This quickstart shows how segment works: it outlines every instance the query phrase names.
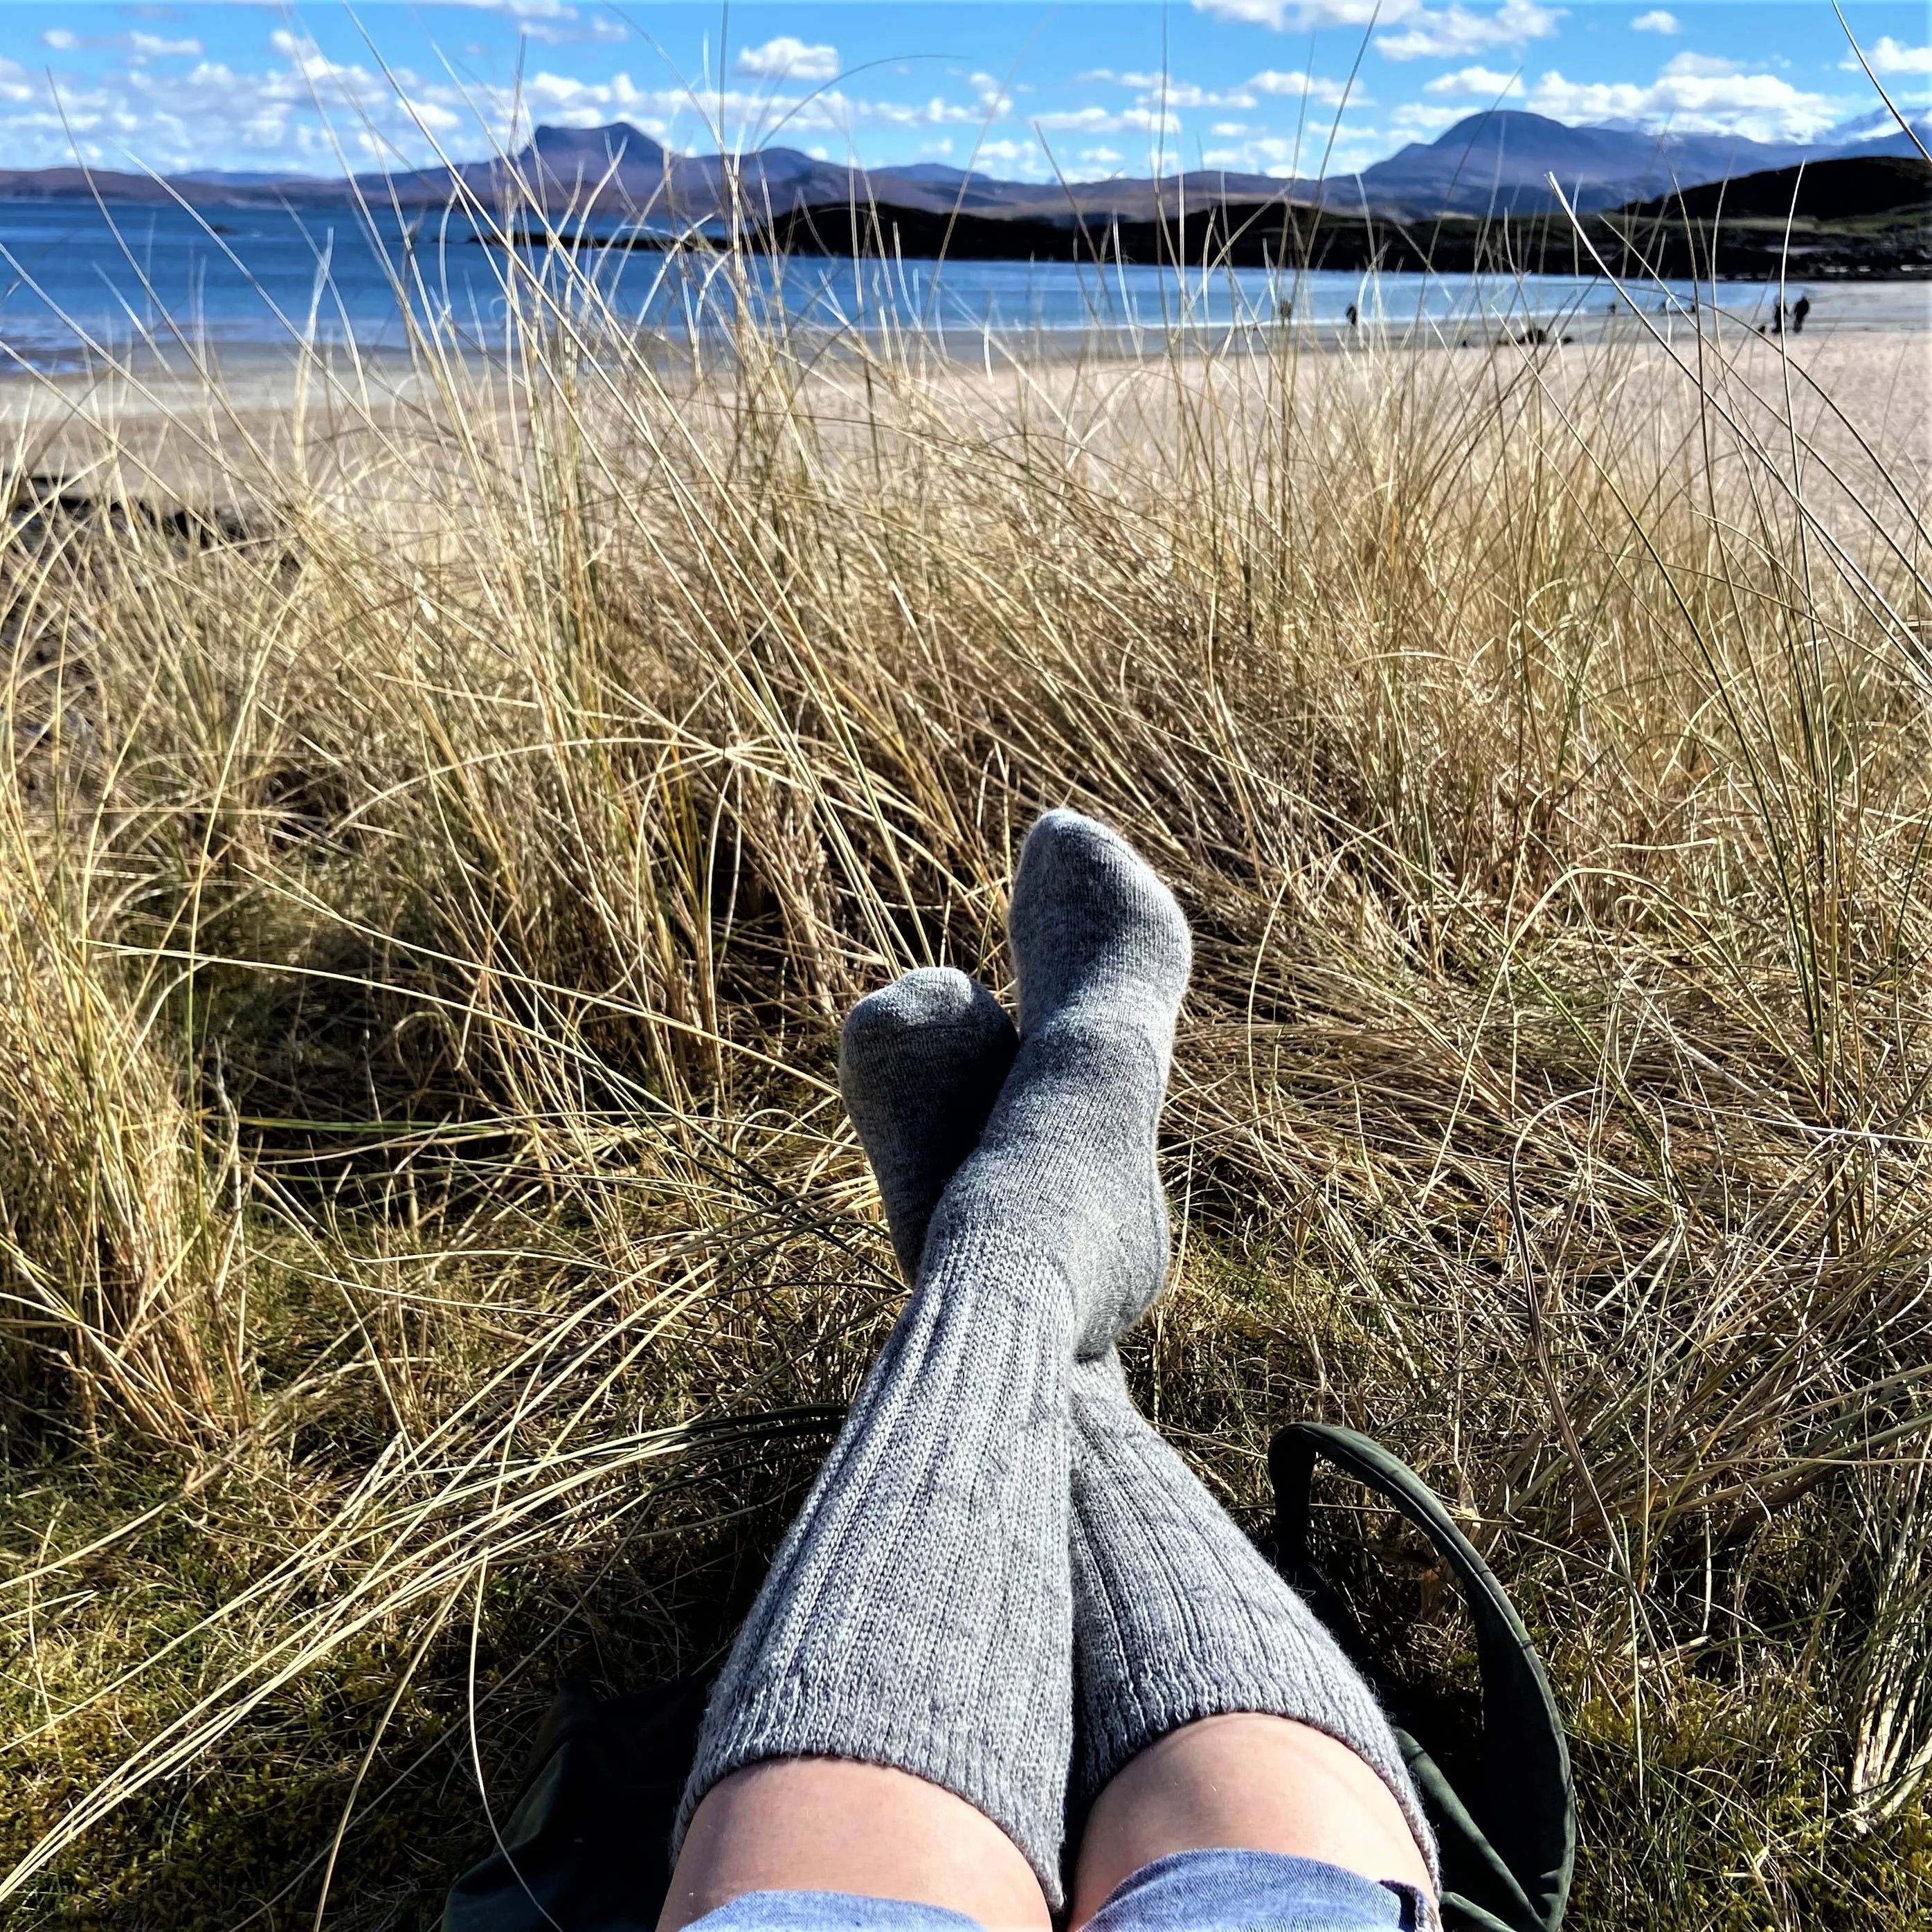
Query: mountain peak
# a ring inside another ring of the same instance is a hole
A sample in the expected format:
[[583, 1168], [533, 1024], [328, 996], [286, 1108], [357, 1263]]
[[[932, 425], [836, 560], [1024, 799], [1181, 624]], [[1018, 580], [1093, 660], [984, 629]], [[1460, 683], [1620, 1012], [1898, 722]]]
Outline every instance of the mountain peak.
[[560, 164], [603, 168], [620, 160], [631, 166], [660, 166], [666, 152], [658, 142], [631, 124], [620, 121], [588, 128], [544, 124], [534, 129], [530, 148], [546, 166], [555, 170]]
[[1526, 110], [1489, 109], [1472, 113], [1450, 127], [1430, 145], [1440, 148], [1456, 147], [1506, 139], [1513, 134], [1540, 138], [1567, 134], [1573, 131], [1567, 124]]

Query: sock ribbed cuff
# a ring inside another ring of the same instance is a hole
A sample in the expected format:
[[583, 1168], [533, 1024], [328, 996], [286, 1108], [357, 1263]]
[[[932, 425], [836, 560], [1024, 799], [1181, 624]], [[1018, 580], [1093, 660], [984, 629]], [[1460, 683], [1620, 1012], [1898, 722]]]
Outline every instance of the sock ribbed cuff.
[[796, 1756], [834, 1757], [892, 1767], [940, 1786], [974, 1806], [1003, 1830], [1028, 1860], [1054, 1911], [1066, 1904], [1060, 1871], [1066, 1770], [1065, 1738], [1048, 1725], [1032, 1733], [1037, 1750], [1022, 1756], [1016, 1738], [989, 1753], [969, 1708], [934, 1703], [902, 1687], [868, 1701], [862, 1724], [855, 1724], [849, 1683], [802, 1681], [795, 1676], [767, 1684], [736, 1687], [728, 1720], [706, 1732], [677, 1820], [673, 1848], [680, 1845], [699, 1796], [723, 1778], [758, 1761]]
[[1292, 1719], [1326, 1735], [1355, 1753], [1386, 1785], [1400, 1808], [1432, 1876], [1440, 1881], [1433, 1831], [1384, 1712], [1366, 1683], [1355, 1675], [1354, 1690], [1346, 1690], [1332, 1671], [1323, 1670], [1287, 1683], [1279, 1654], [1261, 1660], [1216, 1657], [1203, 1666], [1180, 1658], [1141, 1669], [1131, 1680], [1118, 1679], [1114, 1695], [1103, 1706], [1085, 1710], [1068, 1807], [1070, 1821], [1083, 1821], [1100, 1791], [1136, 1754], [1170, 1732], [1208, 1717], [1251, 1712]]

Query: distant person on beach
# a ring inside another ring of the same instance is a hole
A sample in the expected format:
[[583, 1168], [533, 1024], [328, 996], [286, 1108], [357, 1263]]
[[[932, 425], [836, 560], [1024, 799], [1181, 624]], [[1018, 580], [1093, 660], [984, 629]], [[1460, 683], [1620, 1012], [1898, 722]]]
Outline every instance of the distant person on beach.
[[802, 1932], [806, 1928], [928, 1932], [1092, 1924], [1101, 1932], [1266, 1927], [1417, 1932], [1436, 1922], [1436, 1852], [1415, 1788], [1376, 1697], [1327, 1630], [1135, 1408], [1114, 1346], [1160, 1294], [1170, 1251], [1154, 1140], [1192, 951], [1186, 923], [1166, 887], [1122, 839], [1095, 822], [1063, 810], [1034, 825], [1016, 871], [1008, 926], [1019, 992], [1018, 1031], [991, 993], [955, 970], [920, 969], [860, 1002], [843, 1030], [839, 1086], [873, 1168], [911, 1294], [767, 1577], [714, 1690], [677, 1820], [676, 1870], [658, 1932]]
[[1346, 312], [1346, 325], [1351, 328], [1357, 328], [1359, 320], [1358, 305], [1352, 302], [1347, 306]]
[[1791, 328], [1793, 334], [1801, 333], [1812, 305], [1808, 294], [1802, 294], [1790, 310]]

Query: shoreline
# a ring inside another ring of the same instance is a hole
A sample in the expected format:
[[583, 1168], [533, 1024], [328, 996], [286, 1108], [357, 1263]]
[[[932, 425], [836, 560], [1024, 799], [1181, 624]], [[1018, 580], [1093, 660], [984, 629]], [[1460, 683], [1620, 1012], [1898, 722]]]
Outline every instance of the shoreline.
[[[1662, 303], [1606, 296], [1600, 303], [1517, 317], [1366, 320], [1356, 326], [1324, 320], [1178, 324], [1168, 329], [1127, 324], [998, 330], [957, 326], [797, 331], [794, 339], [800, 358], [837, 364], [871, 356], [952, 369], [1130, 364], [1180, 356], [1187, 360], [1294, 352], [1323, 358], [1519, 350], [1543, 355], [1568, 350], [1678, 349], [1714, 342], [1728, 350], [1779, 339], [1754, 312], [1707, 308], [1698, 314]], [[430, 382], [420, 358], [402, 346], [330, 343], [310, 347], [255, 341], [205, 345], [200, 367], [181, 349], [170, 355], [146, 349], [122, 360], [98, 356], [65, 368], [0, 368], [0, 425], [115, 416], [170, 414], [218, 398], [230, 407], [294, 408], [304, 369], [312, 397], [352, 383], [398, 402], [426, 392]], [[1846, 338], [1910, 339], [1932, 334], [1932, 284], [1905, 281], [1860, 285], [1861, 302], [1844, 304], [1841, 288], [1816, 294], [1807, 323], [1785, 338], [1796, 348]], [[617, 361], [640, 361], [663, 375], [714, 361], [728, 345], [719, 338], [640, 331], [612, 350]], [[500, 358], [500, 351], [458, 347], [450, 360], [479, 374]]]

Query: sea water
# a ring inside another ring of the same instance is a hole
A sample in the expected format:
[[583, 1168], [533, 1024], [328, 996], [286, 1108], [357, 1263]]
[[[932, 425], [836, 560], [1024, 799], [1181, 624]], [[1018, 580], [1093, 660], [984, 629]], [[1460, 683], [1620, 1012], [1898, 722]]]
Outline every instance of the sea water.
[[[1618, 308], [1682, 314], [1715, 304], [1750, 322], [1770, 315], [1778, 291], [1754, 284], [1649, 283], [1634, 290], [1579, 277], [1387, 274], [1014, 262], [788, 260], [588, 246], [568, 250], [486, 243], [460, 215], [404, 218], [390, 211], [110, 206], [71, 202], [0, 203], [0, 368], [52, 370], [140, 346], [271, 348], [303, 339], [382, 351], [406, 340], [405, 310], [477, 347], [500, 339], [514, 316], [569, 314], [584, 326], [655, 331], [674, 338], [728, 329], [749, 310], [762, 322], [812, 328], [917, 328], [967, 335], [1315, 325], [1408, 328], [1556, 328]], [[1904, 287], [1897, 326], [1923, 326], [1927, 290]]]

